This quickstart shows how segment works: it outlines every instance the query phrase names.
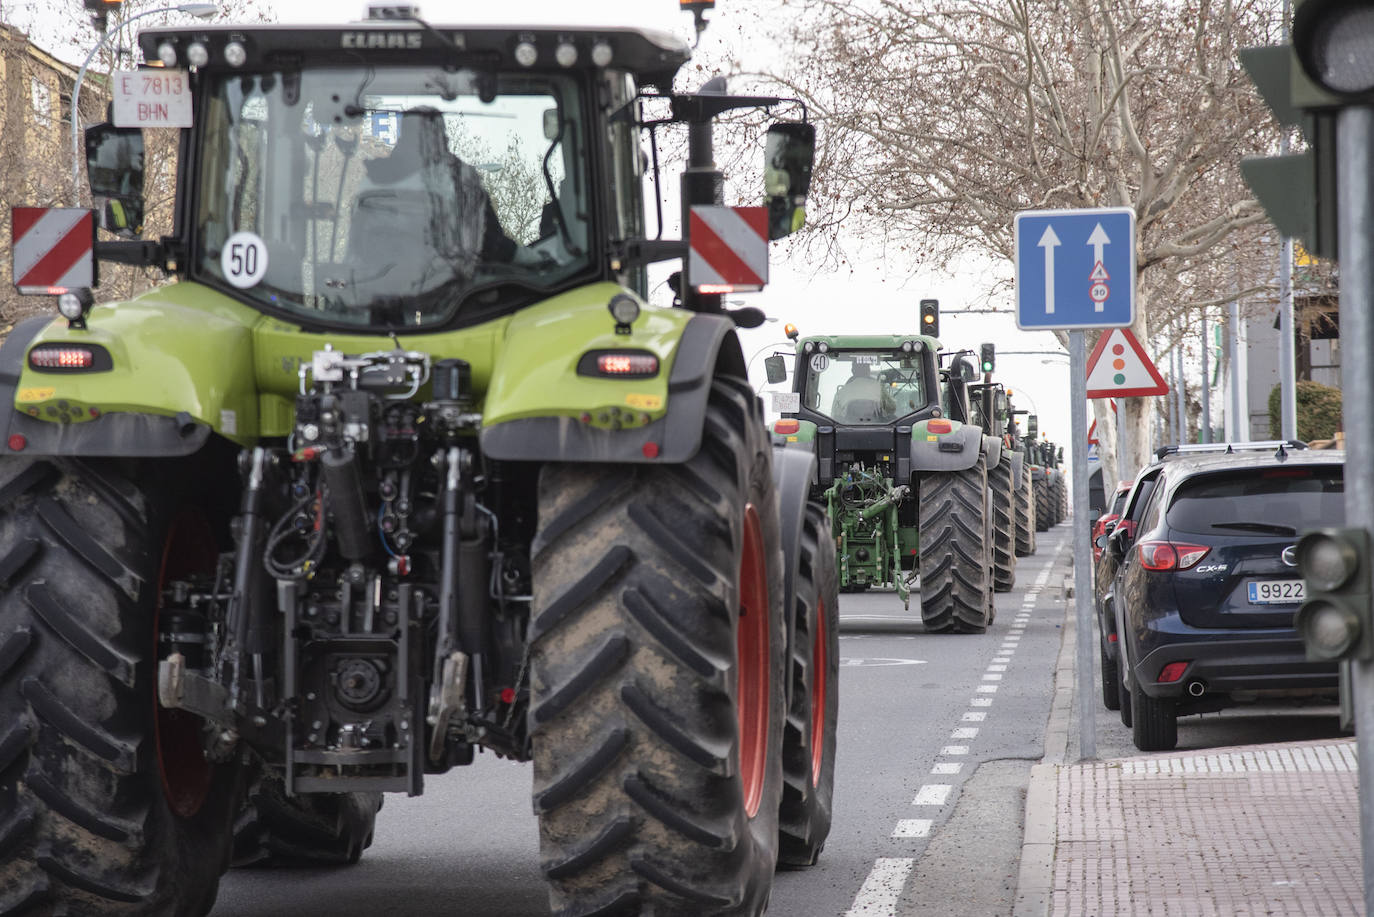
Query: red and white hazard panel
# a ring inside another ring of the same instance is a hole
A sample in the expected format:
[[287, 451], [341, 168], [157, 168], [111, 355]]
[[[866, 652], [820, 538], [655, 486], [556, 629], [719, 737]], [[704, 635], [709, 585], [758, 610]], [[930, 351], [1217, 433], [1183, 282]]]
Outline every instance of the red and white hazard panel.
[[687, 284], [703, 293], [724, 293], [760, 290], [768, 279], [768, 221], [766, 207], [693, 206], [690, 210], [688, 236], [690, 246], [687, 267]]
[[95, 239], [95, 226], [92, 211], [88, 209], [66, 208], [17, 207], [12, 209], [12, 276], [20, 294], [57, 294], [73, 289], [94, 287], [95, 283], [93, 247]]

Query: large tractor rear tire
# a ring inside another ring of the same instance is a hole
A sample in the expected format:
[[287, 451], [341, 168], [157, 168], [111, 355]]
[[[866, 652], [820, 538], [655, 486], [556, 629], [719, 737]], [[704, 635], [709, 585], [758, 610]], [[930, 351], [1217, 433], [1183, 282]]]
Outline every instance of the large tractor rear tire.
[[1068, 518], [1069, 497], [1067, 480], [1063, 474], [1059, 474], [1056, 481], [1057, 495], [1057, 521], [1062, 522]]
[[831, 828], [839, 689], [839, 626], [837, 576], [834, 551], [830, 549], [829, 522], [823, 507], [811, 504], [804, 520], [796, 578], [795, 634], [790, 665], [792, 693], [784, 742], [784, 786], [779, 818], [780, 830], [779, 864], [786, 867], [807, 867], [816, 863]]
[[214, 574], [219, 548], [206, 517], [163, 496], [175, 492], [166, 475], [146, 477], [147, 487], [125, 474], [130, 466], [108, 461], [0, 459], [0, 914], [203, 915], [213, 906], [220, 876], [229, 864], [232, 824], [243, 797], [241, 766], [209, 763], [202, 750], [203, 720], [158, 706], [156, 686], [159, 611], [163, 583], [197, 574]]
[[783, 567], [769, 444], [760, 405], [746, 383], [713, 382], [700, 451], [682, 466], [549, 465], [540, 474], [538, 528], [533, 547], [534, 603], [529, 627], [535, 810], [539, 818], [541, 865], [550, 883], [551, 911], [558, 915], [654, 915], [760, 914], [767, 905], [778, 852], [786, 681]]
[[994, 591], [1003, 593], [1012, 591], [1015, 581], [1015, 542], [1016, 530], [1014, 480], [1011, 453], [1007, 450], [1003, 450], [1000, 461], [989, 472], [993, 529], [992, 548]]
[[284, 783], [280, 778], [264, 776], [257, 782], [249, 796], [249, 802], [235, 823], [233, 866], [278, 867], [356, 864], [372, 842], [377, 814], [383, 797], [378, 793], [318, 794], [292, 797], [286, 795]]
[[1034, 498], [1033, 483], [1030, 469], [1028, 465], [1023, 467], [1021, 485], [1016, 492], [1016, 539], [1015, 552], [1018, 557], [1030, 556], [1036, 553], [1036, 542], [1035, 535], [1038, 528], [1035, 512], [1036, 507]]
[[919, 557], [922, 619], [929, 632], [984, 633], [988, 625], [988, 595], [990, 591], [986, 512], [987, 479], [985, 459], [981, 456], [973, 467], [959, 472], [934, 472], [922, 474], [919, 483]]
[[1050, 499], [1051, 486], [1048, 474], [1034, 480], [1034, 494], [1036, 506], [1036, 525], [1037, 531], [1048, 531], [1054, 524], [1053, 510]]

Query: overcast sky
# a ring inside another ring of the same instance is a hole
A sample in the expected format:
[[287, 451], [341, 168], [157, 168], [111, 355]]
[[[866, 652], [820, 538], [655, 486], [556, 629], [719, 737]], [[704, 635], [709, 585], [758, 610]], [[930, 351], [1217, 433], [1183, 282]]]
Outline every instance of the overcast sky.
[[[998, 378], [1018, 393], [1020, 405], [1038, 411], [1042, 429], [1061, 444], [1069, 442], [1068, 381], [1067, 360], [1045, 355], [1012, 356], [1005, 351], [1061, 351], [1052, 333], [1019, 333], [1011, 315], [959, 314], [953, 310], [985, 307], [993, 281], [1010, 279], [1010, 265], [969, 258], [954, 271], [913, 270], [909, 263], [883, 261], [882, 253], [865, 247], [859, 238], [848, 238], [845, 245], [857, 261], [852, 271], [817, 273], [811, 266], [787, 260], [781, 246], [775, 244], [770, 283], [764, 292], [738, 297], [780, 321], [742, 333], [747, 360], [782, 338], [782, 323], [794, 322], [803, 333], [914, 333], [918, 300], [937, 297], [942, 303], [941, 339], [948, 349], [975, 349], [982, 340], [998, 344]], [[680, 12], [675, 0], [590, 0], [581, 4], [566, 0], [506, 0], [493, 4], [428, 2], [420, 3], [420, 14], [435, 24], [496, 24], [637, 25], [670, 30], [691, 39], [691, 17]], [[723, 25], [706, 31], [696, 57], [714, 66], [736, 65], [743, 71], [767, 70], [779, 50], [755, 39], [764, 31], [764, 19], [788, 14], [775, 0], [724, 0], [708, 15]], [[279, 22], [344, 22], [362, 18], [366, 3], [324, 0], [265, 0]], [[55, 42], [71, 28], [66, 14], [39, 15], [29, 26], [37, 40]], [[762, 358], [750, 362], [755, 384], [763, 384]], [[1009, 290], [993, 303], [1002, 307], [1010, 302]], [[681, 164], [664, 163], [674, 173]]]

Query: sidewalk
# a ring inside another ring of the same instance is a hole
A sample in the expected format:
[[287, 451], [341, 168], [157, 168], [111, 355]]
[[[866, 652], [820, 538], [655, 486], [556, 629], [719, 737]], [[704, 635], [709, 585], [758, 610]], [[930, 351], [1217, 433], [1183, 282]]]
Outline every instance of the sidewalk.
[[1363, 912], [1359, 827], [1359, 807], [1354, 740], [1332, 742], [1289, 743], [1136, 757], [1068, 765], [1041, 764], [1033, 767], [1026, 808], [1026, 835], [1016, 913], [1020, 917], [1101, 917], [1135, 915], [1194, 917], [1245, 915], [1357, 915]]

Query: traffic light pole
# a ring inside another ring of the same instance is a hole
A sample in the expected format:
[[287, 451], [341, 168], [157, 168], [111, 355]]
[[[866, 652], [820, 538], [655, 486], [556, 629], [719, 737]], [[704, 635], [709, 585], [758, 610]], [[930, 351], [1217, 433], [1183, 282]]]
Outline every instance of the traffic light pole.
[[[1343, 413], [1346, 442], [1346, 467], [1356, 472], [1345, 477], [1346, 525], [1374, 530], [1374, 477], [1367, 473], [1374, 460], [1374, 413], [1369, 402], [1374, 389], [1374, 231], [1374, 183], [1369, 172], [1374, 159], [1374, 106], [1353, 106], [1339, 111], [1337, 133], [1337, 167], [1341, 201], [1338, 210], [1338, 242], [1340, 254], [1339, 318], [1345, 358], [1341, 360], [1342, 388], [1352, 395], [1344, 400]], [[1366, 914], [1374, 914], [1374, 661], [1356, 659], [1351, 663], [1359, 775], [1362, 857]], [[1368, 578], [1371, 572], [1363, 566], [1358, 575]]]

